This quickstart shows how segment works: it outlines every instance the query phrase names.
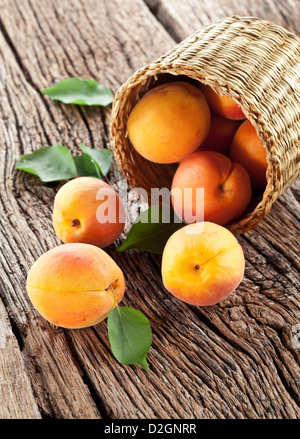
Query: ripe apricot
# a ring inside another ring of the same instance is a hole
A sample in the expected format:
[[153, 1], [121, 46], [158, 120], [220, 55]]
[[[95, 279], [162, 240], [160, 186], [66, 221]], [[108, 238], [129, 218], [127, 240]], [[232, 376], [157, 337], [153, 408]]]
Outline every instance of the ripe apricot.
[[211, 120], [210, 129], [207, 137], [200, 147], [200, 150], [209, 150], [216, 151], [222, 153], [226, 155], [229, 153], [229, 149], [231, 145], [234, 135], [240, 125], [240, 121], [231, 119], [225, 118], [217, 114], [218, 113], [211, 112]]
[[[232, 163], [228, 157], [220, 153], [213, 151], [197, 151], [183, 160], [178, 167], [173, 177], [171, 198], [174, 210], [178, 217], [187, 223], [194, 222], [190, 220], [190, 215], [194, 218], [197, 214], [197, 188], [204, 188], [204, 220], [224, 225], [235, 219], [244, 212], [250, 201], [252, 194], [250, 178], [246, 170], [240, 165], [236, 163]], [[192, 195], [189, 197], [188, 189]]]
[[242, 280], [244, 274], [245, 260], [243, 251], [237, 240], [229, 230], [219, 225], [208, 222], [202, 222], [185, 226], [174, 233], [167, 242], [163, 252], [162, 261], [162, 277], [165, 288], [179, 299], [192, 305], [207, 306], [216, 304], [225, 299], [229, 294], [233, 292]]
[[27, 291], [32, 304], [46, 320], [58, 326], [69, 328], [80, 328], [94, 325], [106, 318], [110, 310], [114, 308], [116, 304], [120, 302], [124, 294], [125, 288], [125, 281], [122, 271], [110, 256], [100, 248], [89, 244], [77, 243], [61, 245], [48, 251], [38, 258], [28, 272], [27, 281]]
[[160, 163], [172, 163], [180, 161], [189, 154], [195, 151], [205, 139], [208, 133], [210, 124], [210, 111], [204, 95], [198, 88], [186, 82], [173, 82], [161, 85], [151, 90], [143, 96], [130, 113], [127, 124], [128, 135], [135, 149], [145, 158], [153, 162]]
[[111, 186], [100, 179], [92, 177], [78, 177], [64, 184], [59, 190], [55, 196], [53, 213], [53, 227], [57, 234], [64, 243], [81, 242], [96, 245], [103, 248], [114, 242], [120, 235], [124, 229], [125, 221], [125, 213], [123, 205], [117, 193]]
[[238, 104], [231, 98], [227, 96], [218, 93], [213, 90], [210, 86], [201, 84], [201, 89], [203, 92], [211, 109], [219, 115], [229, 119], [242, 120], [246, 118], [243, 112], [240, 108]]
[[248, 171], [253, 188], [262, 189], [266, 187], [266, 173], [268, 164], [266, 157], [266, 151], [259, 138], [254, 127], [248, 119], [239, 127], [234, 136], [230, 149], [229, 155], [232, 160], [242, 165]]

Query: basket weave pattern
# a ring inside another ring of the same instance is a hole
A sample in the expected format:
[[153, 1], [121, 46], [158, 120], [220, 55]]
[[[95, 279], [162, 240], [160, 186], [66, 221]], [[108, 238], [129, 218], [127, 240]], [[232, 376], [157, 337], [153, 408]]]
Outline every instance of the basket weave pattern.
[[234, 99], [254, 126], [266, 150], [268, 163], [266, 191], [254, 195], [252, 202], [244, 215], [227, 227], [235, 234], [244, 233], [255, 227], [268, 212], [277, 198], [298, 178], [300, 171], [300, 39], [278, 25], [253, 17], [234, 17], [221, 20], [190, 36], [154, 62], [138, 70], [117, 92], [112, 110], [111, 129], [115, 155], [123, 171], [131, 186], [145, 188], [151, 197], [151, 187], [169, 187], [177, 165], [162, 165], [148, 162], [135, 151], [128, 138], [126, 127], [128, 117], [135, 104], [150, 89], [163, 82], [174, 80], [174, 75], [181, 79], [183, 75], [191, 81], [195, 80], [210, 85], [213, 89]]

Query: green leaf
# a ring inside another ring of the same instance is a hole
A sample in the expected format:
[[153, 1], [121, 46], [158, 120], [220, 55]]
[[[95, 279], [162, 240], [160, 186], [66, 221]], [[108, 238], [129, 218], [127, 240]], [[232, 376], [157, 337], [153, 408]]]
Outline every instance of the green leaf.
[[20, 170], [36, 175], [44, 182], [51, 182], [69, 179], [80, 176], [90, 176], [100, 178], [104, 175], [106, 176], [111, 166], [113, 155], [111, 151], [106, 149], [98, 150], [92, 149], [87, 147], [81, 143], [82, 155], [73, 156], [69, 149], [61, 145], [45, 146], [37, 150], [30, 154], [22, 155], [17, 161], [16, 167]]
[[84, 154], [76, 156], [73, 157], [75, 162], [76, 167], [78, 176], [89, 176], [99, 178], [101, 178], [101, 173], [98, 166], [92, 158], [87, 154], [82, 153]]
[[156, 205], [151, 207], [141, 214], [138, 217], [132, 226], [129, 232], [126, 240], [122, 243], [118, 249], [119, 252], [123, 252], [129, 249], [137, 249], [146, 251], [157, 254], [162, 254], [165, 245], [170, 236], [177, 230], [185, 225], [175, 214], [173, 210], [168, 207], [164, 207]]
[[66, 104], [84, 105], [93, 106], [106, 106], [112, 103], [114, 98], [113, 94], [110, 88], [100, 84], [95, 80], [86, 80], [78, 78], [68, 78], [51, 87], [43, 90], [40, 92], [50, 97], [51, 99], [60, 101]]
[[80, 145], [80, 146], [83, 152], [83, 154], [90, 156], [90, 158], [94, 160], [99, 169], [101, 174], [105, 176], [106, 176], [110, 169], [112, 163], [113, 157], [113, 152], [107, 149], [95, 149], [89, 148], [83, 144]]
[[42, 182], [51, 182], [69, 179], [73, 178], [77, 176], [77, 172], [74, 160], [69, 149], [60, 145], [54, 145], [52, 146], [45, 146], [29, 154], [22, 155], [17, 161], [16, 168], [23, 171], [33, 174], [39, 177]]
[[107, 325], [110, 344], [113, 354], [120, 363], [125, 364], [138, 364], [146, 370], [150, 367], [149, 366], [146, 359], [146, 355], [151, 347], [152, 341], [152, 334], [151, 327], [147, 318], [138, 310], [128, 307], [121, 307], [117, 306], [109, 312]]

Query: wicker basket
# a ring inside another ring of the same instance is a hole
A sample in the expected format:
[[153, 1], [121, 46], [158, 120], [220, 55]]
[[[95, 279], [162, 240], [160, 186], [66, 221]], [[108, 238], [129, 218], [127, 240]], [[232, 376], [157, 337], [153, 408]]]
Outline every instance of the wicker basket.
[[238, 102], [245, 115], [253, 124], [266, 150], [268, 165], [266, 190], [254, 193], [250, 205], [244, 215], [227, 226], [234, 234], [244, 233], [254, 228], [269, 211], [275, 201], [299, 176], [300, 166], [300, 39], [278, 25], [253, 17], [240, 17], [234, 16], [219, 21], [192, 35], [154, 62], [136, 71], [118, 91], [113, 105], [111, 121], [111, 131], [115, 156], [131, 187], [141, 187], [147, 190], [149, 196], [152, 187], [169, 187], [177, 165], [163, 165], [150, 162], [139, 155], [132, 146], [127, 135], [126, 125], [129, 114], [136, 103], [145, 93], [158, 84], [169, 81], [183, 79], [192, 82], [199, 81], [228, 96]]

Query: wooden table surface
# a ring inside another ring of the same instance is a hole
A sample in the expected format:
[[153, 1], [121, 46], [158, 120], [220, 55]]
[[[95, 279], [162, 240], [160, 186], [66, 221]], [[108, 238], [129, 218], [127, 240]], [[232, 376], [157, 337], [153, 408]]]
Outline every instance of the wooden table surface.
[[[127, 78], [140, 67], [154, 60], [194, 31], [220, 18], [232, 15], [248, 15], [260, 17], [282, 25], [295, 33], [300, 33], [300, 0], [184, 0], [0, 0], [0, 62], [6, 71], [5, 88], [0, 88], [0, 189], [1, 193], [0, 244], [0, 418], [126, 419], [265, 418], [299, 418], [300, 371], [299, 367], [300, 333], [299, 295], [299, 183], [294, 184], [274, 205], [271, 211], [255, 230], [238, 238], [245, 252], [246, 267], [244, 280], [235, 292], [219, 305], [203, 308], [190, 306], [173, 298], [163, 287], [160, 272], [160, 257], [144, 252], [132, 251], [122, 254], [116, 251], [117, 243], [106, 250], [125, 272], [127, 290], [122, 304], [141, 310], [150, 321], [153, 333], [153, 344], [148, 355], [149, 370], [119, 364], [112, 355], [108, 339], [106, 321], [88, 329], [70, 330], [56, 327], [45, 321], [31, 305], [25, 289], [27, 272], [37, 258], [46, 251], [61, 243], [53, 231], [51, 217], [54, 197], [59, 185], [45, 185], [33, 176], [15, 170], [16, 160], [20, 154], [28, 153], [44, 145], [63, 144], [78, 153], [80, 142], [94, 148], [111, 147], [109, 128], [110, 109], [88, 108], [58, 104], [41, 94], [41, 90], [66, 77], [94, 78], [116, 91]], [[108, 178], [115, 184], [122, 176], [115, 162]], [[120, 240], [125, 238], [129, 224]]]

